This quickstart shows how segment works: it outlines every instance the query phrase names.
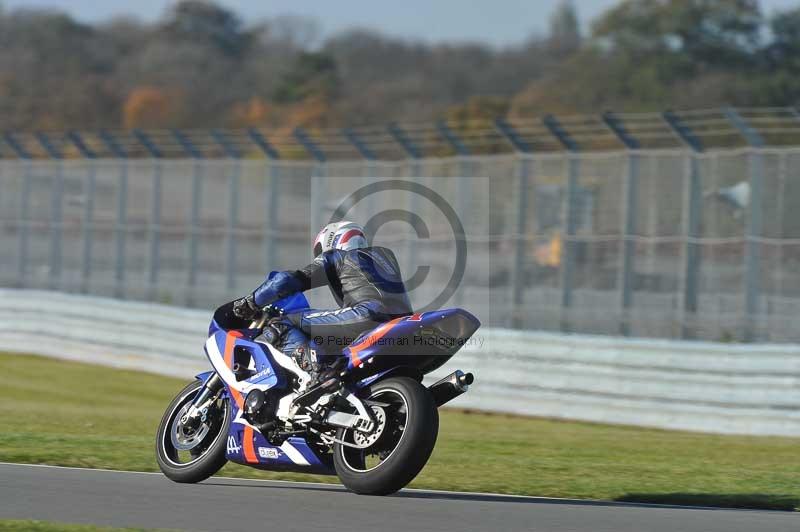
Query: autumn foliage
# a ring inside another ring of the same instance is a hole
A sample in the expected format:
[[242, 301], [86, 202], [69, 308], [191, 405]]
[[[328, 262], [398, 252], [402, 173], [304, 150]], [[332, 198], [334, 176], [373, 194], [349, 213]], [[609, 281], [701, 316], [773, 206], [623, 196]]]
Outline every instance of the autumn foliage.
[[286, 133], [298, 125], [309, 129], [449, 119], [452, 127], [466, 135], [500, 114], [525, 118], [545, 114], [595, 114], [605, 110], [644, 111], [721, 106], [793, 106], [800, 97], [800, 8], [764, 15], [757, 0], [630, 0], [619, 2], [593, 22], [588, 34], [578, 15], [579, 2], [563, 0], [551, 20], [549, 30], [516, 45], [499, 48], [483, 44], [419, 42], [394, 38], [369, 30], [350, 30], [321, 39], [316, 21], [295, 16], [245, 22], [232, 10], [207, 0], [178, 0], [155, 24], [124, 18], [88, 25], [53, 10], [4, 9], [0, 0], [0, 121], [5, 129], [52, 129], [122, 127], [161, 128], [266, 127]]
[[178, 98], [176, 94], [165, 91], [155, 87], [145, 86], [135, 88], [128, 96], [123, 105], [123, 124], [125, 128], [161, 128], [168, 127], [174, 120], [178, 103]]

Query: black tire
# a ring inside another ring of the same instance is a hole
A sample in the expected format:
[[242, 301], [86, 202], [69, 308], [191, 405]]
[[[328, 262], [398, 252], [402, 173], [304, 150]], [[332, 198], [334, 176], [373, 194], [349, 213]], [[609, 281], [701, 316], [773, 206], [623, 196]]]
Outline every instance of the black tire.
[[198, 444], [196, 452], [192, 450], [192, 459], [186, 463], [179, 463], [178, 452], [172, 442], [171, 431], [175, 419], [181, 408], [192, 400], [203, 386], [203, 382], [195, 381], [184, 388], [170, 403], [159, 425], [156, 438], [156, 456], [159, 467], [165, 476], [178, 483], [195, 483], [205, 480], [220, 470], [226, 463], [226, 449], [227, 437], [231, 421], [231, 407], [228, 399], [220, 400], [218, 407], [211, 415], [217, 414], [209, 423], [210, 427], [206, 437]]
[[[413, 480], [425, 466], [434, 448], [438, 434], [439, 419], [436, 405], [429, 391], [414, 379], [407, 377], [394, 377], [378, 383], [370, 388], [368, 396], [376, 401], [384, 401], [392, 397], [402, 396], [407, 407], [404, 422], [404, 428], [397, 442], [392, 441], [389, 445], [394, 447], [377, 465], [371, 467], [366, 464], [364, 454], [381, 444], [381, 438], [372, 446], [362, 451], [353, 449], [338, 443], [334, 445], [334, 465], [338, 476], [345, 487], [358, 494], [371, 495], [388, 495], [401, 489]], [[353, 442], [352, 435], [348, 434], [349, 430], [339, 429], [338, 438], [344, 441]], [[387, 422], [388, 429], [391, 423]]]

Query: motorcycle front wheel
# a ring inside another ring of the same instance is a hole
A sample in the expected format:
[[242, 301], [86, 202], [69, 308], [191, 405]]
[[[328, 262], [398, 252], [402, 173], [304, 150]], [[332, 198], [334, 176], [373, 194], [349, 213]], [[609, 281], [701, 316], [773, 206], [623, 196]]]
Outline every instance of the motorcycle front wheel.
[[425, 466], [434, 448], [438, 434], [438, 410], [430, 392], [413, 378], [398, 377], [381, 381], [370, 388], [367, 399], [367, 403], [377, 422], [368, 433], [354, 429], [339, 429], [337, 436], [343, 443], [334, 444], [334, 464], [338, 477], [346, 487], [355, 493], [369, 495], [386, 495], [398, 491], [414, 479]]
[[203, 382], [195, 381], [184, 388], [173, 400], [167, 408], [158, 428], [156, 439], [156, 458], [161, 471], [171, 480], [181, 483], [195, 483], [206, 479], [214, 474], [225, 465], [227, 436], [231, 420], [231, 408], [228, 398], [218, 399], [210, 405], [204, 417], [196, 427], [189, 427], [181, 422], [182, 417], [187, 413], [194, 399], [203, 386]]

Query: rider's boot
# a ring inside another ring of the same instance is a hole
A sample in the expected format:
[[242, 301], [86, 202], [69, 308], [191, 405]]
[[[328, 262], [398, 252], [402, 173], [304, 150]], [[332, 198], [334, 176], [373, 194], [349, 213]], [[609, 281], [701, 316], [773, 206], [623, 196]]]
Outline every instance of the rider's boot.
[[256, 342], [269, 343], [281, 350], [295, 361], [299, 368], [309, 374], [310, 378], [309, 388], [313, 387], [322, 382], [329, 380], [339, 372], [331, 370], [318, 354], [319, 350], [314, 348], [306, 335], [296, 328], [289, 322], [283, 319], [276, 319], [270, 321], [264, 328], [261, 335], [255, 339]]
[[315, 351], [311, 349], [306, 335], [297, 329], [289, 322], [283, 319], [274, 319], [269, 321], [255, 341], [272, 345], [294, 360], [299, 368], [310, 374], [313, 382], [315, 375], [322, 370], [316, 358]]
[[292, 357], [300, 369], [310, 374], [312, 378], [312, 385], [319, 372], [319, 365], [315, 357], [307, 343], [305, 343], [296, 347], [291, 354]]
[[322, 357], [319, 356], [319, 351], [308, 344], [297, 346], [293, 354], [295, 360], [302, 370], [307, 372], [311, 377], [311, 381], [307, 387], [311, 388], [325, 382], [327, 386], [335, 386], [339, 381], [339, 373], [347, 361], [342, 357], [338, 357], [332, 364], [327, 364]]

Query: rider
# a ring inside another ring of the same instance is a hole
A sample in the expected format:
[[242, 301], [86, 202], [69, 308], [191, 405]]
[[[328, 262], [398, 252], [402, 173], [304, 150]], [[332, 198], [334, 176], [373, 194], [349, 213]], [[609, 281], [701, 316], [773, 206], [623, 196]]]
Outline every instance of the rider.
[[411, 305], [404, 286], [397, 261], [392, 251], [386, 248], [369, 246], [363, 228], [354, 222], [344, 221], [326, 225], [319, 233], [314, 242], [314, 262], [299, 270], [279, 272], [268, 279], [251, 294], [234, 302], [234, 313], [244, 319], [252, 319], [264, 307], [293, 294], [328, 284], [340, 308], [335, 310], [320, 310], [308, 309], [271, 319], [257, 340], [270, 343], [295, 359], [301, 368], [312, 373], [312, 384], [319, 382], [324, 358], [319, 355], [335, 355], [346, 344], [352, 343], [359, 335], [386, 321], [413, 313]]

